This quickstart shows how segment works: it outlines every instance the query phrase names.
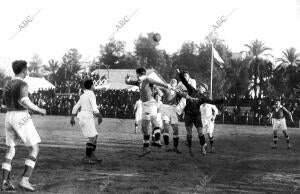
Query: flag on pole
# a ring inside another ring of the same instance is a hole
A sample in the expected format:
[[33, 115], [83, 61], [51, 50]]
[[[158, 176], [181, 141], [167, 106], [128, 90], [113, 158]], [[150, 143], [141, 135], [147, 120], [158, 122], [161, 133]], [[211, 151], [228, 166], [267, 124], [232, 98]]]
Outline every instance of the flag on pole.
[[[214, 58], [219, 62], [223, 64], [224, 64], [224, 62], [221, 57], [220, 57], [218, 53], [214, 47], [212, 47], [213, 53]], [[223, 65], [221, 65], [221, 68], [223, 68]]]

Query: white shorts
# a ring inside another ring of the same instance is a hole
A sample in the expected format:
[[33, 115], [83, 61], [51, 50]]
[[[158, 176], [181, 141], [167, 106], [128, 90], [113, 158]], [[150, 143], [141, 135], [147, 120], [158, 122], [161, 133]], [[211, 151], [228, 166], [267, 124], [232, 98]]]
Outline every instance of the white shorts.
[[212, 136], [214, 129], [214, 122], [210, 120], [212, 119], [210, 118], [201, 118], [203, 128], [202, 126], [202, 130], [203, 134], [210, 134], [208, 135]]
[[273, 130], [287, 130], [287, 127], [285, 118], [280, 119], [276, 119], [272, 118]]
[[78, 113], [77, 117], [79, 120], [79, 124], [82, 131], [84, 137], [93, 137], [97, 135], [98, 135], [98, 133], [96, 129], [95, 124], [93, 113], [89, 111], [82, 111]]
[[157, 117], [158, 108], [157, 104], [158, 103], [155, 100], [144, 102], [142, 104], [142, 111], [143, 109], [142, 115], [142, 119], [145, 120], [151, 120], [151, 117]]
[[142, 113], [136, 113], [135, 116], [135, 120], [137, 123], [141, 121], [142, 117]]
[[6, 141], [6, 145], [9, 146], [17, 146], [21, 139], [25, 146], [32, 146], [37, 144], [41, 142], [40, 136], [39, 136], [33, 123], [30, 114], [26, 111], [10, 111], [6, 113], [5, 118], [5, 125]]
[[162, 116], [162, 120], [170, 123], [171, 124], [178, 124], [178, 118], [176, 110], [176, 107], [175, 106], [167, 105], [162, 105], [161, 112]]
[[162, 114], [161, 113], [157, 113], [157, 122], [160, 128], [162, 128], [163, 124], [163, 123], [162, 120], [163, 122], [162, 118]]

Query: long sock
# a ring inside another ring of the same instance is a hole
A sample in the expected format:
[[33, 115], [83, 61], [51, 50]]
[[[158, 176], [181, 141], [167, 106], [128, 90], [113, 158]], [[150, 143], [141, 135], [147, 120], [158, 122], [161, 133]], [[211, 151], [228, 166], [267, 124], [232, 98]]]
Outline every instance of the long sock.
[[10, 174], [11, 168], [12, 159], [5, 158], [4, 162], [2, 164], [2, 180], [8, 180], [10, 178]]
[[214, 137], [210, 137], [209, 140], [211, 146], [213, 146], [214, 142]]
[[139, 124], [135, 123], [135, 131], [137, 131], [138, 125]]
[[95, 149], [95, 145], [91, 143], [86, 143], [86, 155], [87, 157], [91, 157], [91, 155], [94, 149]]
[[35, 166], [36, 162], [36, 158], [32, 156], [28, 156], [26, 160], [25, 161], [25, 168], [23, 173], [23, 177], [30, 177]]
[[160, 140], [160, 136], [161, 134], [160, 129], [161, 128], [158, 127], [154, 128], [154, 130], [155, 142], [161, 141]]
[[174, 148], [177, 148], [179, 143], [179, 137], [175, 137], [177, 136], [173, 137], [173, 142]]
[[187, 135], [187, 137], [188, 147], [191, 148], [192, 146], [192, 135]]
[[150, 138], [150, 135], [144, 135], [144, 139], [143, 146], [144, 148], [149, 147], [149, 146], [150, 140], [149, 142]]
[[169, 135], [163, 135], [164, 142], [167, 147], [169, 144]]
[[285, 136], [287, 144], [291, 143], [290, 142], [290, 138], [289, 135], [286, 134]]
[[205, 145], [206, 142], [205, 137], [204, 135], [199, 135], [198, 138], [199, 136], [199, 141], [201, 146]]
[[274, 135], [273, 140], [274, 144], [277, 144], [278, 139], [277, 135]]

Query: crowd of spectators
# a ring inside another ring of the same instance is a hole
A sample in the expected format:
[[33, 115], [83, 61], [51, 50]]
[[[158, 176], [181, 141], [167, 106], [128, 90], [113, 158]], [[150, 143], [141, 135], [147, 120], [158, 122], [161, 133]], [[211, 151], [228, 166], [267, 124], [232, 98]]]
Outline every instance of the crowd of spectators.
[[[274, 99], [266, 97], [255, 101], [251, 96], [239, 98], [232, 95], [228, 95], [224, 104], [218, 107], [221, 113], [217, 116], [216, 123], [239, 124], [266, 125], [271, 125], [271, 121], [269, 114], [275, 104]], [[66, 81], [68, 82], [58, 84], [55, 90], [41, 90], [30, 95], [31, 100], [37, 105], [46, 109], [48, 115], [71, 115], [72, 108], [78, 100], [81, 93], [83, 92], [81, 88], [81, 81], [85, 78], [75, 78], [77, 81]], [[99, 104], [99, 109], [103, 116], [109, 118], [114, 118], [133, 119], [134, 115], [133, 111], [135, 103], [139, 99], [139, 94], [140, 93], [126, 90], [97, 90], [95, 93], [98, 106]], [[299, 99], [282, 99], [282, 105], [286, 107], [291, 112], [296, 123], [292, 123], [288, 120], [288, 125], [291, 126], [295, 125], [299, 127], [300, 107]], [[93, 77], [94, 81], [99, 79], [96, 74]], [[1, 112], [5, 111], [1, 107]]]
[[[129, 119], [134, 117], [133, 111], [135, 102], [139, 99], [139, 92], [133, 92], [125, 90], [97, 90], [95, 92], [97, 104], [99, 105], [99, 109], [103, 116], [109, 118], [125, 118]], [[30, 95], [30, 99], [36, 104], [41, 107], [46, 109], [48, 115], [70, 115], [73, 107], [79, 99], [80, 94], [75, 93], [71, 94], [61, 93], [57, 93], [53, 90], [49, 90], [45, 91], [41, 90], [37, 92]]]

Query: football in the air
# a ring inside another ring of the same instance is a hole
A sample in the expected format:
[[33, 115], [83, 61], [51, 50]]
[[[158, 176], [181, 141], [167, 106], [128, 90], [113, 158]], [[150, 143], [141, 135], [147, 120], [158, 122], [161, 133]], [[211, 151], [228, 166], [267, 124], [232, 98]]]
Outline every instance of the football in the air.
[[158, 43], [161, 39], [161, 35], [159, 33], [155, 33], [154, 35], [153, 33], [153, 41], [157, 42]]

